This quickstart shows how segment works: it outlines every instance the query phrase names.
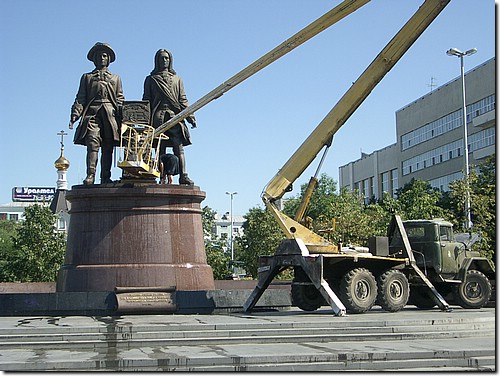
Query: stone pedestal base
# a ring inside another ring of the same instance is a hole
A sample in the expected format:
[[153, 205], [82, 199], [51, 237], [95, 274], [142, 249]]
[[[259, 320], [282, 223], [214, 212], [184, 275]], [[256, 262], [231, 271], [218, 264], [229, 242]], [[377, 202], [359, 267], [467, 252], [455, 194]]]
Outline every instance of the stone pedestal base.
[[117, 183], [91, 186], [75, 186], [67, 193], [66, 198], [71, 204], [66, 256], [64, 264], [59, 271], [57, 282], [57, 292], [113, 291], [117, 287], [173, 287], [177, 290], [214, 290], [214, 281], [211, 267], [207, 264], [204, 246], [201, 203], [206, 195], [195, 186], [165, 185], [152, 184], [140, 186], [132, 184]]

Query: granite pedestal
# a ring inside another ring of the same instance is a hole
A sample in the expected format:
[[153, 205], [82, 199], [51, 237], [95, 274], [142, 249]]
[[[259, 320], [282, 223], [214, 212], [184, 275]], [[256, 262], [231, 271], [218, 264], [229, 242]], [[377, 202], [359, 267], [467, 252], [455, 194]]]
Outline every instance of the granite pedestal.
[[197, 186], [120, 183], [87, 186], [81, 185], [71, 187], [66, 196], [71, 205], [67, 247], [65, 261], [58, 274], [56, 292], [80, 292], [113, 291], [118, 287], [150, 288], [164, 287], [182, 291], [214, 290], [213, 269], [207, 264], [204, 246], [201, 203], [206, 195]]

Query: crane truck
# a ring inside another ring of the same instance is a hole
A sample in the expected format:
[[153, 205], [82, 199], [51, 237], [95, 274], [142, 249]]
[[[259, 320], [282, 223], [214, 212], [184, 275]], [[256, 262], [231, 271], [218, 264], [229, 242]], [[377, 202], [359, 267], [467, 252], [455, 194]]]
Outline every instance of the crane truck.
[[[426, 223], [403, 222], [398, 215], [394, 215], [389, 228], [386, 246], [374, 244], [367, 253], [341, 247], [331, 243], [301, 223], [310, 197], [317, 181], [317, 176], [313, 176], [305, 192], [303, 201], [293, 219], [281, 212], [276, 203], [291, 187], [293, 183], [317, 156], [321, 149], [325, 148], [320, 165], [332, 143], [333, 136], [367, 97], [374, 88], [446, 6], [449, 0], [427, 0], [384, 48], [268, 184], [263, 191], [262, 198], [267, 208], [274, 216], [287, 238], [282, 242], [273, 256], [260, 256], [257, 285], [243, 306], [245, 311], [251, 311], [264, 291], [276, 275], [288, 268], [294, 268], [294, 276], [291, 294], [293, 303], [303, 310], [314, 310], [327, 303], [337, 315], [366, 312], [377, 303], [385, 310], [393, 312], [398, 311], [406, 305], [411, 295], [412, 303], [421, 308], [431, 308], [437, 304], [443, 311], [449, 311], [450, 307], [443, 294], [453, 290], [457, 303], [467, 308], [476, 308], [484, 306], [490, 298], [495, 270], [492, 262], [467, 249], [448, 242], [442, 237], [441, 232], [450, 233], [452, 228], [444, 221], [430, 221]], [[408, 236], [407, 230], [412, 234], [426, 231], [434, 234], [420, 242], [418, 237]]]
[[[348, 312], [361, 313], [369, 310], [376, 303], [386, 310], [394, 312], [403, 308], [409, 299], [420, 308], [431, 308], [437, 304], [441, 310], [447, 311], [451, 308], [443, 296], [452, 291], [458, 303], [467, 308], [481, 308], [490, 297], [495, 274], [493, 263], [455, 242], [454, 249], [440, 234], [451, 229], [446, 221], [432, 221], [418, 224], [402, 221], [398, 215], [393, 215], [387, 237], [375, 239], [368, 252], [339, 246], [328, 241], [302, 224], [309, 200], [316, 184], [320, 168], [332, 143], [333, 137], [382, 79], [446, 6], [450, 0], [425, 0], [423, 4], [379, 54], [267, 185], [262, 194], [263, 201], [278, 223], [286, 238], [281, 243], [273, 256], [259, 256], [259, 273], [257, 285], [243, 306], [244, 311], [251, 311], [275, 276], [287, 268], [293, 268], [292, 300], [302, 310], [314, 310], [325, 304], [329, 304], [336, 315], [344, 315]], [[367, 3], [370, 0], [346, 0], [326, 14], [253, 63], [165, 123], [154, 129], [145, 122], [137, 122], [132, 115], [123, 129], [123, 158], [117, 165], [130, 175], [142, 177], [157, 177], [157, 156], [153, 158], [153, 138], [164, 137], [164, 132], [274, 61]], [[311, 179], [299, 209], [293, 219], [281, 212], [277, 203], [312, 162], [323, 148], [325, 149], [316, 173]], [[434, 236], [421, 238], [412, 235], [429, 230], [434, 228]], [[140, 107], [148, 107], [143, 103], [134, 103]]]

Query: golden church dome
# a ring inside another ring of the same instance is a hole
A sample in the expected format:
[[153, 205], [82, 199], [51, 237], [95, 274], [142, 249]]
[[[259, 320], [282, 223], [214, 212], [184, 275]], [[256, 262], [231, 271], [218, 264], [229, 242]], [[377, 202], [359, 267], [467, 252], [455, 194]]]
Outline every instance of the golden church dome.
[[70, 163], [64, 156], [62, 151], [61, 149], [61, 154], [60, 156], [54, 163], [55, 168], [59, 171], [65, 171], [69, 169]]

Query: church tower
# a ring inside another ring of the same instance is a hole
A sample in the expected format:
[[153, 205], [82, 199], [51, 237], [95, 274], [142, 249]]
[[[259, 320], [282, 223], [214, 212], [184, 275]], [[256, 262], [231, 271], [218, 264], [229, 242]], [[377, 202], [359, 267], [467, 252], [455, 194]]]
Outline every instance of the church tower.
[[61, 149], [59, 158], [54, 163], [54, 165], [57, 170], [58, 176], [56, 193], [50, 205], [50, 210], [58, 216], [57, 230], [66, 232], [69, 225], [69, 204], [66, 198], [66, 193], [68, 189], [67, 176], [67, 171], [70, 165], [69, 161], [64, 156], [64, 136], [68, 134], [62, 131], [57, 134], [61, 136]]

